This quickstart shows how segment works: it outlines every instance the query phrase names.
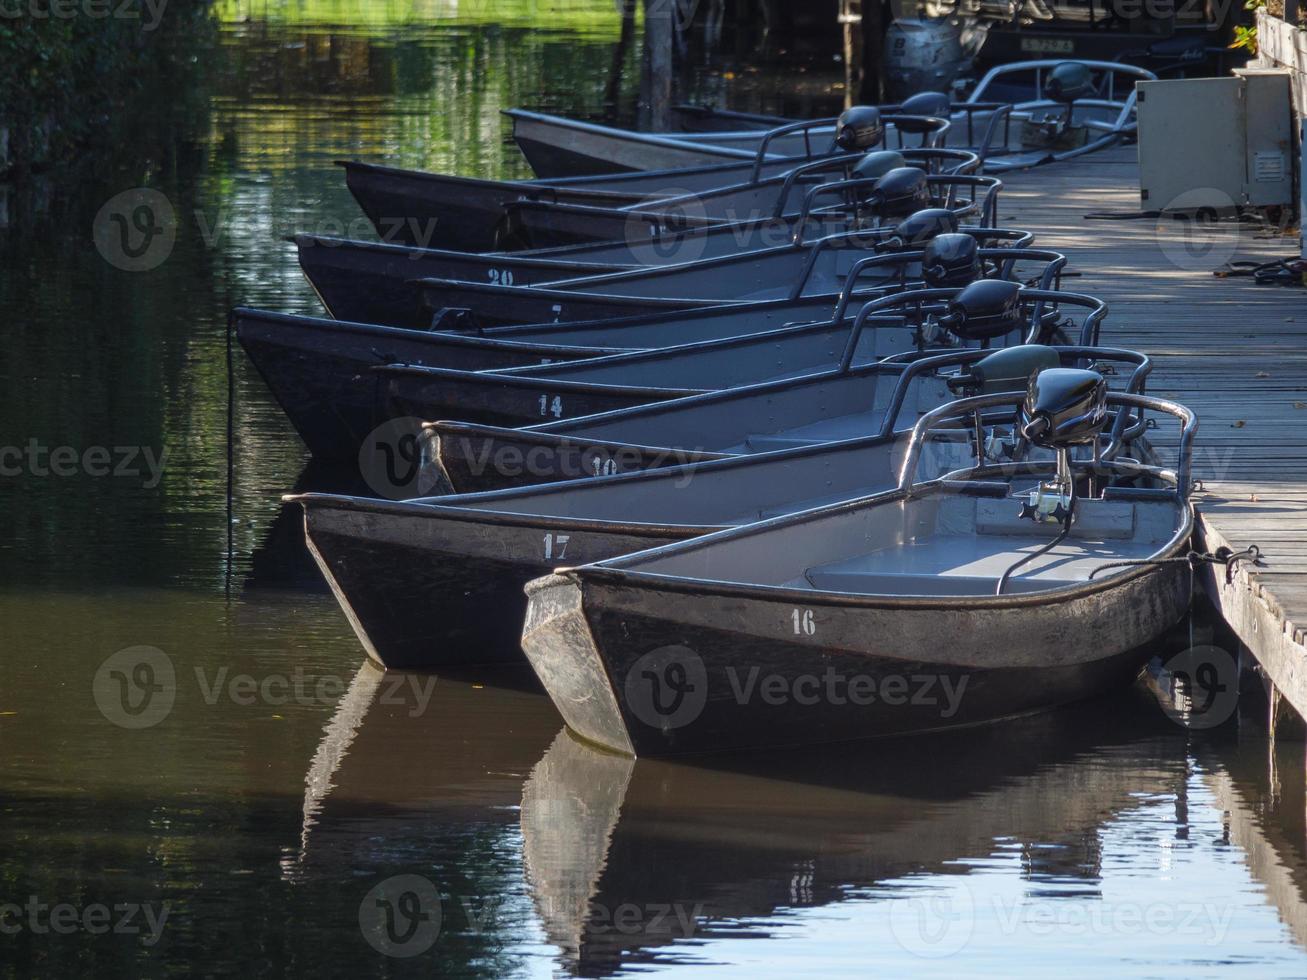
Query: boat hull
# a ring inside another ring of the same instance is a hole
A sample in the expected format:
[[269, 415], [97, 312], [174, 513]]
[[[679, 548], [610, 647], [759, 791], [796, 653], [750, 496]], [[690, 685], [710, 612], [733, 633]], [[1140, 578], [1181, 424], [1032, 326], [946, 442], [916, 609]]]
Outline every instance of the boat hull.
[[390, 669], [427, 670], [478, 664], [521, 663], [520, 627], [526, 612], [525, 583], [548, 572], [562, 559], [600, 560], [691, 537], [696, 530], [641, 534], [571, 529], [550, 539], [551, 525], [547, 520], [520, 519], [493, 523], [480, 522], [478, 511], [462, 516], [454, 509], [421, 504], [391, 504], [322, 495], [299, 497], [305, 511], [305, 532], [309, 548], [370, 659]]
[[432, 311], [423, 302], [422, 290], [413, 280], [435, 278], [515, 285], [533, 285], [570, 278], [603, 274], [629, 268], [621, 264], [521, 258], [510, 255], [486, 255], [301, 235], [295, 238], [301, 268], [328, 312], [336, 319], [420, 329], [425, 329], [432, 323]]
[[413, 331], [389, 327], [238, 309], [230, 316], [235, 335], [279, 404], [315, 458], [336, 462], [356, 462], [364, 438], [389, 417], [379, 394], [379, 380], [371, 368], [379, 364], [400, 362], [473, 371], [546, 363], [597, 356], [596, 349], [563, 348], [525, 343], [493, 343], [481, 338]]
[[377, 369], [378, 376], [384, 378], [382, 396], [389, 418], [410, 418], [427, 422], [448, 419], [515, 428], [555, 419], [580, 417], [700, 393], [696, 390], [574, 383], [526, 376], [433, 369], [410, 370], [401, 365]]
[[524, 430], [482, 426], [459, 422], [437, 422], [424, 427], [419, 438], [422, 455], [422, 479], [434, 493], [463, 494], [646, 470], [663, 466], [725, 458], [728, 454], [677, 448], [643, 447], [606, 443], [600, 440], [577, 440]]
[[619, 207], [638, 201], [640, 196], [597, 189], [555, 187], [515, 181], [495, 181], [405, 170], [355, 162], [344, 162], [347, 186], [383, 241], [404, 245], [478, 252], [500, 249], [505, 204], [520, 199], [539, 199]]
[[[804, 601], [680, 590], [657, 583], [621, 584], [581, 569], [533, 582], [522, 646], [568, 725], [585, 739], [637, 756], [726, 751], [898, 735], [991, 722], [1090, 697], [1133, 680], [1148, 655], [1144, 646], [1180, 619], [1189, 605], [1189, 572], [1185, 566], [1164, 566], [1072, 599], [1041, 603], [1025, 596], [1006, 603], [957, 600], [913, 604], [866, 596], [842, 602], [820, 594]], [[813, 613], [814, 634], [806, 635], [807, 612]]]

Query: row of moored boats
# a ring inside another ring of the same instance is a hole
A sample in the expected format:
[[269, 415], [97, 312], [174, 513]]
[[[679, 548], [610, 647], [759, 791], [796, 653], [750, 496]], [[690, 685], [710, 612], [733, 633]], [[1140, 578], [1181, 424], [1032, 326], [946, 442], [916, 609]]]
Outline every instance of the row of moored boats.
[[[528, 660], [574, 733], [608, 747], [642, 755], [831, 741], [988, 722], [1087, 697], [1135, 677], [1142, 647], [1174, 624], [1189, 606], [1189, 457], [1196, 421], [1184, 406], [1145, 395], [1149, 358], [1098, 343], [1106, 305], [1062, 288], [1066, 258], [999, 221], [1000, 172], [1090, 151], [1132, 135], [1136, 68], [1089, 62], [1029, 62], [992, 71], [961, 104], [937, 92], [810, 122], [687, 109], [688, 131], [650, 135], [528, 113], [513, 113], [515, 135], [538, 179], [500, 183], [348, 163], [347, 180], [382, 241], [297, 238], [301, 264], [331, 316], [316, 319], [241, 308], [231, 314], [238, 338], [315, 457], [361, 467], [376, 496], [300, 494], [309, 545], [369, 655], [389, 668], [422, 669]], [[1171, 468], [1153, 463], [1142, 433], [1160, 423], [1176, 426], [1181, 453]]]

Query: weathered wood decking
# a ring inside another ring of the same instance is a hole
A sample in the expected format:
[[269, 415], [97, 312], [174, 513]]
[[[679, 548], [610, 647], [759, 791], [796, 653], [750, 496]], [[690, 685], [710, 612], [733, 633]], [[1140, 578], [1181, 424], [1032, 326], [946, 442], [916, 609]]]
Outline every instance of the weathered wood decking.
[[1078, 276], [1065, 281], [1063, 288], [1102, 297], [1111, 307], [1102, 335], [1103, 344], [1143, 350], [1157, 362], [1147, 390], [1189, 405], [1200, 417], [1194, 473], [1205, 486], [1195, 497], [1206, 547], [1258, 545], [1264, 554], [1265, 568], [1242, 567], [1228, 586], [1223, 572], [1206, 577], [1210, 596], [1273, 681], [1300, 713], [1307, 716], [1307, 289], [1255, 285], [1249, 278], [1217, 278], [1211, 273], [1226, 257], [1262, 261], [1297, 255], [1297, 236], [1268, 235], [1253, 226], [1226, 224], [1185, 244], [1185, 224], [1172, 219], [1086, 220], [1089, 212], [1134, 212], [1140, 209], [1135, 147], [1119, 147], [1082, 159], [1006, 176], [1000, 210], [1003, 225], [1034, 230], [1039, 246], [1064, 250]]

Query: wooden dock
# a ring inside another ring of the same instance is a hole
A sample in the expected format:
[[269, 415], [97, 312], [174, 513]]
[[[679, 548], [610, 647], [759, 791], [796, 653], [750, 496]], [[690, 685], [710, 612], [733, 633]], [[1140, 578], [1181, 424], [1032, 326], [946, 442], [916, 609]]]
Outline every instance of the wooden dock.
[[1001, 225], [1035, 231], [1037, 245], [1065, 251], [1078, 276], [1064, 281], [1064, 289], [1099, 296], [1110, 305], [1101, 343], [1143, 350], [1156, 360], [1148, 392], [1188, 404], [1200, 416], [1194, 471], [1204, 487], [1195, 496], [1203, 547], [1241, 549], [1255, 543], [1264, 555], [1264, 568], [1241, 566], [1228, 585], [1222, 568], [1203, 576], [1211, 598], [1282, 696], [1307, 718], [1307, 289], [1255, 285], [1250, 278], [1219, 278], [1212, 273], [1226, 259], [1262, 261], [1297, 256], [1299, 239], [1245, 224], [1224, 223], [1199, 232], [1172, 218], [1086, 219], [1090, 213], [1136, 213], [1141, 209], [1135, 147], [1124, 146], [1048, 167], [1007, 175], [1000, 203]]

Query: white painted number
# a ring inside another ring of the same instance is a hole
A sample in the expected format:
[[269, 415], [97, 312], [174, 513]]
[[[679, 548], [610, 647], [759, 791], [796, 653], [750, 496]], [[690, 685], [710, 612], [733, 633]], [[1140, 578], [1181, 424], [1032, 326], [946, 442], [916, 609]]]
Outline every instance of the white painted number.
[[561, 559], [565, 558], [570, 535], [562, 534], [556, 535], [552, 533], [546, 533], [544, 537], [544, 559]]
[[547, 395], [541, 395], [539, 398], [539, 412], [541, 416], [545, 416], [552, 415], [556, 418], [561, 418], [563, 413], [563, 406], [560, 396], [555, 396], [551, 401]]
[[511, 270], [501, 270], [492, 268], [488, 270], [490, 283], [508, 286], [513, 284], [514, 278]]
[[593, 465], [594, 475], [598, 476], [615, 474], [617, 471], [616, 461], [612, 459], [605, 460], [598, 456], [593, 457]]
[[816, 628], [813, 610], [802, 610], [795, 608], [792, 612], [792, 619], [794, 634], [811, 636], [815, 634]]

